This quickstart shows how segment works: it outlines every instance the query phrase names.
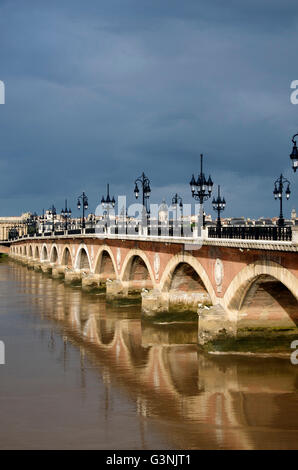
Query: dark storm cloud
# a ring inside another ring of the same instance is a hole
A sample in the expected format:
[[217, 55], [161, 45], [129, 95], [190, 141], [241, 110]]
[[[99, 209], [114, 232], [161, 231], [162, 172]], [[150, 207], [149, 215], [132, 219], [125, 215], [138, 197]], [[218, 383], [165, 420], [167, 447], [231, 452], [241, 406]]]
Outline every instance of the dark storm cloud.
[[[165, 0], [161, 1], [131, 0], [25, 2], [13, 1], [0, 1], [1, 63], [0, 79], [6, 83], [6, 104], [0, 107], [1, 162], [1, 214], [18, 213], [23, 210], [39, 210], [54, 202], [60, 210], [65, 196], [73, 200], [84, 189], [89, 195], [92, 209], [97, 204], [109, 180], [114, 194], [132, 193], [134, 178], [144, 170], [152, 180], [154, 202], [170, 198], [177, 188], [190, 201], [188, 183], [192, 173], [198, 171], [198, 156], [202, 151], [206, 156], [206, 173], [211, 173], [215, 182], [221, 184], [229, 202], [226, 214], [258, 216], [273, 215], [277, 209], [272, 198], [272, 182], [283, 170], [295, 183], [295, 176], [289, 170], [290, 135], [298, 131], [298, 107], [290, 103], [290, 82], [298, 77], [296, 54], [298, 5], [293, 1], [210, 2]], [[289, 208], [297, 198], [296, 182]]]

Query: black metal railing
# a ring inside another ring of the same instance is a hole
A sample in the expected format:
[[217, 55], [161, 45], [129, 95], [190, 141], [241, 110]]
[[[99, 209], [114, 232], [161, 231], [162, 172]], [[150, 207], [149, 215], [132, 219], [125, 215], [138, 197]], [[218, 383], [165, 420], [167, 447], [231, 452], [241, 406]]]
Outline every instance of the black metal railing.
[[230, 226], [224, 227], [224, 226], [220, 228], [216, 227], [208, 227], [208, 238], [217, 238], [234, 239], [257, 240], [289, 241], [293, 240], [292, 239], [292, 228], [289, 226], [284, 227], [272, 226], [264, 227], [256, 226], [250, 227], [252, 226]]
[[82, 230], [80, 229], [71, 229], [66, 232], [70, 235], [79, 234], [83, 233], [82, 232]]
[[[147, 231], [143, 231], [139, 224], [112, 224], [108, 227], [104, 222], [101, 226], [89, 227], [84, 230], [80, 228], [66, 230], [61, 230], [53, 232], [49, 231], [42, 233], [39, 232], [34, 235], [37, 237], [44, 236], [75, 235], [101, 233], [108, 237], [109, 234], [128, 235], [139, 235], [147, 233], [148, 236], [155, 237], [162, 237], [167, 236], [174, 237], [193, 237], [193, 228], [189, 225], [182, 225], [176, 226], [170, 225], [148, 225]], [[213, 239], [218, 238], [225, 239], [283, 241], [292, 241], [292, 226], [281, 227], [275, 226], [223, 226], [219, 228], [215, 226], [208, 226], [208, 238]], [[12, 240], [27, 238], [27, 233], [17, 238], [12, 238]]]

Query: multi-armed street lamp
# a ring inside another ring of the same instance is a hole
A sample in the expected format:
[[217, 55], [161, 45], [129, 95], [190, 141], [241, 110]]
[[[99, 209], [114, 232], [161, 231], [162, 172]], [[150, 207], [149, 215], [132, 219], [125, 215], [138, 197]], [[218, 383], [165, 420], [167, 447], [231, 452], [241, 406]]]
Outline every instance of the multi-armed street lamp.
[[141, 186], [142, 192], [142, 201], [143, 207], [145, 210], [146, 215], [148, 215], [149, 211], [147, 206], [147, 202], [149, 199], [151, 191], [150, 186], [150, 181], [148, 177], [143, 172], [142, 175], [135, 180], [135, 186], [134, 191], [136, 199], [138, 199], [139, 195], [139, 191], [138, 182]]
[[66, 231], [68, 228], [68, 219], [72, 218], [71, 217], [72, 212], [70, 208], [68, 210], [67, 205], [67, 200], [65, 200], [65, 208], [61, 210], [61, 215], [64, 220], [64, 227]]
[[88, 208], [88, 198], [84, 192], [78, 198], [77, 205], [77, 207], [80, 211], [81, 205], [81, 201], [82, 203], [82, 223], [81, 225], [84, 230], [85, 226], [85, 210], [89, 209]]
[[218, 237], [221, 237], [221, 215], [220, 217], [221, 212], [225, 209], [226, 203], [225, 199], [221, 197], [220, 192], [220, 185], [218, 185], [218, 195], [216, 199], [214, 197], [212, 202], [213, 208], [218, 213], [216, 229], [217, 229], [217, 233]]
[[290, 157], [292, 161], [292, 167], [294, 171], [295, 173], [298, 167], [298, 151], [296, 142], [295, 138], [298, 136], [298, 134], [295, 134], [292, 138], [293, 146], [292, 153], [291, 151]]
[[283, 211], [283, 207], [282, 200], [283, 202], [284, 185], [288, 184], [287, 185], [287, 189], [285, 191], [286, 199], [288, 200], [290, 196], [291, 191], [290, 190], [290, 182], [281, 174], [279, 178], [275, 181], [274, 185], [274, 189], [273, 193], [276, 200], [279, 199], [280, 201], [280, 215], [278, 221], [278, 226], [283, 228], [284, 224]]
[[52, 232], [54, 232], [55, 228], [55, 219], [57, 214], [56, 209], [53, 204], [52, 207], [49, 208], [48, 213], [52, 218]]
[[37, 222], [38, 216], [36, 212], [32, 213], [34, 214], [30, 214], [30, 215], [25, 221], [25, 223], [27, 227], [27, 233], [30, 237], [30, 235], [34, 235], [37, 231]]
[[19, 233], [17, 229], [17, 225], [15, 225], [9, 230], [8, 234], [8, 238], [9, 240], [13, 239], [17, 239], [19, 237]]
[[[203, 156], [201, 153], [200, 158], [200, 173], [196, 182], [195, 178], [193, 173], [190, 183], [192, 195], [194, 199], [199, 201], [201, 206], [202, 210], [203, 211], [203, 202], [209, 199], [211, 196], [213, 186], [213, 182], [210, 175], [207, 181], [203, 172]], [[205, 225], [205, 217], [203, 212], [203, 228]]]
[[183, 201], [181, 196], [180, 196], [176, 193], [172, 198], [172, 205], [175, 206], [176, 210], [176, 223], [178, 219], [178, 205], [180, 209], [181, 214], [182, 213], [183, 205]]
[[89, 222], [91, 230], [93, 228], [96, 221], [96, 219], [95, 214], [90, 214], [88, 218], [88, 222]]
[[107, 194], [106, 198], [103, 196], [102, 195], [101, 203], [104, 210], [106, 211], [107, 219], [109, 219], [109, 213], [111, 209], [115, 207], [116, 202], [114, 196], [113, 196], [111, 200], [109, 193], [109, 184], [107, 184]]
[[44, 208], [42, 214], [39, 218], [39, 222], [41, 223], [41, 232], [44, 233], [45, 223], [46, 219], [44, 211]]

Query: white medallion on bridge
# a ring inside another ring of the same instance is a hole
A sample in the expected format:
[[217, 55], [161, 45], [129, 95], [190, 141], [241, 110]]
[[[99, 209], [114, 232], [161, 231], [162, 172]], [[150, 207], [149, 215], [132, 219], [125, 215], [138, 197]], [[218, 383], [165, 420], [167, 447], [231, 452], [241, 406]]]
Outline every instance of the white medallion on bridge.
[[118, 246], [117, 251], [116, 259], [118, 271], [120, 270], [121, 262], [121, 251], [119, 247]]
[[214, 269], [214, 277], [217, 288], [217, 292], [221, 292], [222, 290], [222, 283], [224, 275], [223, 264], [221, 260], [220, 259], [216, 259]]
[[158, 253], [155, 253], [154, 260], [154, 266], [155, 278], [157, 281], [159, 277], [160, 263], [160, 258]]

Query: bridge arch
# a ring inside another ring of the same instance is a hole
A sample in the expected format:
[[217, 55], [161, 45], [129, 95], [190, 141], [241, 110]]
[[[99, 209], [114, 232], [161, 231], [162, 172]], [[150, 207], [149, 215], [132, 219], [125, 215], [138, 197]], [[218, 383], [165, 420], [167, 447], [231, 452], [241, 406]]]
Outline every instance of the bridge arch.
[[149, 261], [147, 257], [143, 251], [138, 249], [134, 249], [129, 251], [123, 263], [120, 278], [123, 281], [132, 281], [134, 280], [151, 281], [153, 286], [155, 284], [154, 275]]
[[25, 245], [24, 244], [23, 251], [24, 256], [27, 256], [27, 246]]
[[48, 250], [46, 245], [45, 243], [42, 247], [41, 254], [41, 261], [47, 261], [49, 257], [48, 254]]
[[97, 255], [95, 262], [95, 266], [94, 273], [98, 274], [105, 275], [110, 278], [115, 279], [117, 276], [117, 269], [112, 250], [111, 250], [109, 246], [105, 245], [103, 245], [100, 249]]
[[30, 258], [33, 258], [33, 251], [31, 243], [29, 246], [29, 253], [28, 253]]
[[50, 262], [53, 263], [57, 264], [58, 262], [58, 249], [56, 244], [53, 244], [51, 248], [50, 257]]
[[70, 268], [72, 267], [72, 260], [71, 251], [69, 246], [65, 246], [63, 250], [63, 251], [61, 259], [61, 264]]
[[278, 320], [280, 325], [289, 322], [298, 326], [298, 279], [290, 271], [274, 261], [266, 260], [259, 260], [242, 269], [234, 278], [230, 284], [224, 297], [224, 302], [228, 310], [243, 323], [255, 320], [260, 323], [267, 318], [267, 324], [269, 324], [268, 319], [273, 323]]
[[[174, 256], [168, 263], [162, 275], [160, 283], [160, 287], [161, 291], [166, 292], [170, 290], [173, 285], [174, 277], [177, 273], [180, 268], [182, 274], [184, 270], [184, 272], [186, 277], [192, 277], [194, 281], [197, 281], [199, 289], [199, 285], [206, 290], [210, 297], [213, 304], [216, 304], [216, 295], [210, 280], [204, 268], [195, 257], [188, 253], [181, 253]], [[197, 275], [193, 277], [191, 270]]]
[[75, 269], [80, 270], [86, 270], [91, 271], [91, 262], [87, 246], [85, 244], [81, 245], [80, 245], [79, 249], [78, 249], [75, 261]]

